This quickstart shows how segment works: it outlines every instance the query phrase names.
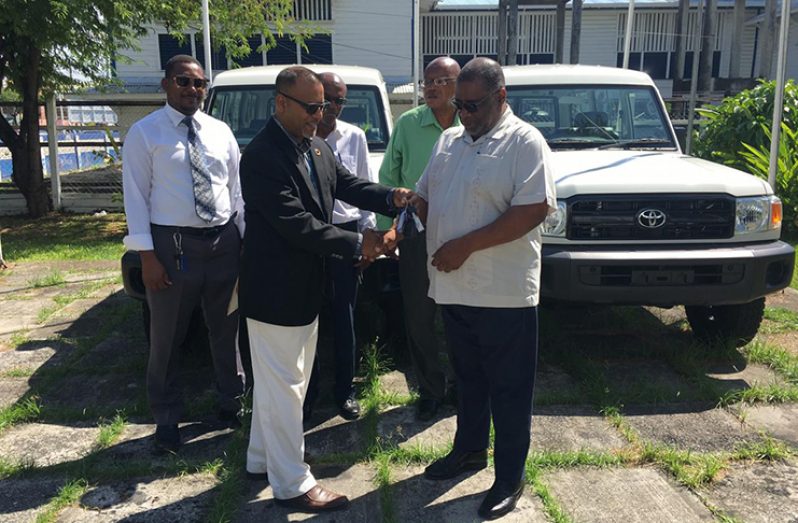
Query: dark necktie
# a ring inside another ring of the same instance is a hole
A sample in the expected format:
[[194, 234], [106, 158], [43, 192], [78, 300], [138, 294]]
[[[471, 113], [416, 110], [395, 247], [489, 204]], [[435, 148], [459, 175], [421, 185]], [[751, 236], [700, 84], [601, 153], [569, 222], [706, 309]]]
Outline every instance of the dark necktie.
[[210, 174], [205, 159], [205, 150], [200, 141], [196, 133], [194, 120], [191, 116], [187, 116], [181, 121], [188, 127], [188, 146], [195, 202], [195, 210], [198, 216], [206, 222], [212, 221], [215, 215], [215, 207]]

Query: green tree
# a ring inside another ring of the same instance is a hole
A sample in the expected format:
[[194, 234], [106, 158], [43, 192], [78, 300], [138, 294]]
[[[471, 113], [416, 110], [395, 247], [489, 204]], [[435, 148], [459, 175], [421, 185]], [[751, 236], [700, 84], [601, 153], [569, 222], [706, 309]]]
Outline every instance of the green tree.
[[[775, 81], [761, 81], [752, 89], [746, 90], [725, 99], [718, 106], [702, 108], [698, 110], [707, 121], [702, 127], [695, 144], [694, 154], [699, 157], [727, 165], [750, 173], [749, 165], [740, 153], [741, 149], [740, 144], [744, 142], [757, 149], [763, 146], [769, 147], [769, 135], [764, 131], [770, 129], [772, 121], [775, 89]], [[798, 86], [791, 80], [785, 83], [783, 121], [790, 129], [798, 129]]]
[[[37, 218], [52, 209], [47, 186], [44, 182], [39, 141], [39, 109], [42, 96], [65, 87], [79, 85], [74, 76], [82, 77], [95, 84], [109, 81], [111, 60], [120, 59], [119, 50], [136, 49], [138, 39], [147, 32], [148, 24], [161, 22], [175, 35], [182, 34], [188, 27], [198, 27], [201, 4], [198, 0], [172, 0], [165, 2], [158, 0], [0, 0], [0, 97], [6, 89], [16, 92], [21, 99], [22, 113], [18, 132], [5, 118], [0, 118], [0, 138], [12, 153], [12, 180], [25, 197], [30, 215]], [[224, 47], [232, 59], [244, 57], [251, 51], [246, 37], [263, 33], [268, 47], [275, 45], [274, 35], [288, 33], [302, 43], [310, 31], [310, 27], [293, 18], [293, 0], [213, 0], [211, 4], [212, 31], [215, 45]]]

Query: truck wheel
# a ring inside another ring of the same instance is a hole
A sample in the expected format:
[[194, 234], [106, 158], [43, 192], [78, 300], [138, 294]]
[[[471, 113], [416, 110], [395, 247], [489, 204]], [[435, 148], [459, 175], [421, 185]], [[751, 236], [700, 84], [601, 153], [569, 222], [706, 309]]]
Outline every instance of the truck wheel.
[[724, 344], [731, 343], [736, 347], [742, 347], [751, 341], [755, 336], [763, 318], [765, 299], [760, 298], [749, 303], [730, 305], [708, 306], [685, 306], [686, 315], [695, 336], [700, 340], [707, 343], [720, 342]]

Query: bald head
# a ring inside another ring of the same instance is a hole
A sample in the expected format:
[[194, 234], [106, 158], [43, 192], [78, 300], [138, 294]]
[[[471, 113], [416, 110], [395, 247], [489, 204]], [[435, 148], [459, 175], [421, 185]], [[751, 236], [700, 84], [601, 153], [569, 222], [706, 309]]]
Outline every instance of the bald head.
[[505, 86], [505, 80], [502, 69], [499, 63], [489, 58], [483, 57], [478, 57], [469, 61], [463, 68], [458, 77], [458, 82], [471, 82], [480, 81], [487, 91], [493, 92]]
[[344, 81], [338, 74], [331, 72], [323, 72], [318, 74], [323, 86], [325, 99], [329, 104], [322, 117], [317, 132], [320, 137], [325, 138], [335, 129], [337, 121], [346, 103], [347, 87]]
[[437, 114], [450, 114], [452, 118], [454, 114], [453, 109], [449, 102], [454, 94], [455, 81], [460, 71], [460, 65], [453, 59], [445, 56], [436, 58], [427, 65], [424, 71], [424, 90], [423, 94], [426, 105]]

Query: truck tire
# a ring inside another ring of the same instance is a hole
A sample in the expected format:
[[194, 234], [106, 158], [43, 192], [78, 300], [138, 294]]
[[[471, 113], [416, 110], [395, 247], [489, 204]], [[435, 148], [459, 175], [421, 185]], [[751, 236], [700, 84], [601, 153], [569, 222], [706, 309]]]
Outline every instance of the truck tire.
[[736, 347], [741, 347], [752, 341], [756, 334], [763, 318], [765, 298], [760, 298], [749, 303], [730, 305], [708, 306], [685, 306], [686, 315], [695, 336], [703, 342], [708, 343], [719, 342], [723, 344], [731, 343]]

